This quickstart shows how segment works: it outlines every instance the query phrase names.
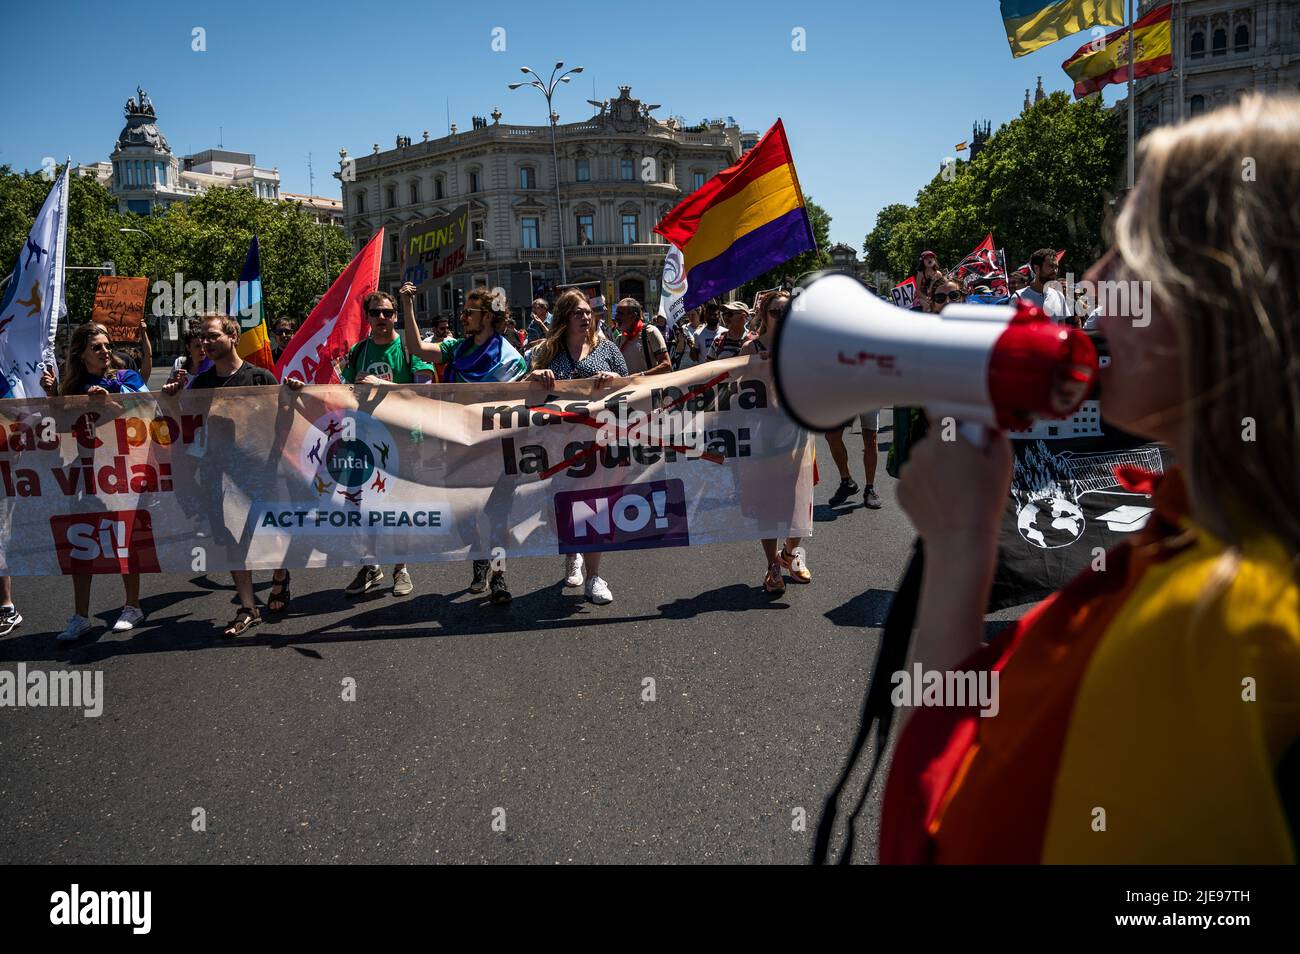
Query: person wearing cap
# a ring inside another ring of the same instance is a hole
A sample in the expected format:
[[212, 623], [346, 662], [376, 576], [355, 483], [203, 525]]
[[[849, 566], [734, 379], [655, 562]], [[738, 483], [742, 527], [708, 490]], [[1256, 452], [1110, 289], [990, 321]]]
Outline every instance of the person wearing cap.
[[715, 338], [709, 351], [708, 360], [718, 360], [737, 356], [749, 338], [746, 326], [751, 310], [742, 302], [733, 301], [723, 304], [723, 318], [727, 330]]
[[642, 307], [635, 299], [628, 297], [619, 301], [616, 306], [615, 321], [620, 333], [616, 343], [626, 362], [628, 373], [632, 375], [643, 374], [657, 375], [671, 371], [672, 367], [666, 343], [662, 334], [657, 327], [644, 321]]
[[914, 309], [918, 303], [923, 311], [929, 311], [928, 292], [936, 278], [943, 274], [943, 270], [939, 267], [936, 254], [930, 250], [924, 250], [919, 257], [915, 278], [915, 294]]

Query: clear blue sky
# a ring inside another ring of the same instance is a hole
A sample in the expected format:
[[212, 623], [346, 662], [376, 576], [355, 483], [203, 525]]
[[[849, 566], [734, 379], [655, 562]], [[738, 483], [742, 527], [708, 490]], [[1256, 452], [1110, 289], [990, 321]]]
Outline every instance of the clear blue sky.
[[[1084, 33], [1014, 61], [1009, 53], [996, 0], [814, 2], [542, 3], [228, 2], [185, 13], [172, 4], [11, 3], [0, 44], [7, 90], [0, 102], [0, 164], [35, 170], [46, 155], [85, 163], [107, 159], [123, 122], [121, 104], [142, 84], [159, 111], [159, 126], [179, 155], [217, 146], [220, 126], [225, 148], [255, 153], [260, 165], [279, 167], [283, 191], [308, 192], [308, 152], [314, 159], [316, 193], [337, 196], [338, 149], [357, 155], [392, 146], [396, 135], [445, 134], [449, 96], [452, 121], [462, 128], [499, 105], [505, 122], [544, 123], [544, 99], [534, 90], [506, 91], [523, 64], [541, 71], [559, 59], [586, 69], [557, 95], [562, 123], [591, 115], [586, 100], [616, 96], [618, 84], [631, 85], [633, 95], [693, 122], [705, 117], [734, 116], [744, 129], [765, 130], [778, 116], [784, 119], [804, 191], [830, 211], [832, 239], [859, 247], [882, 205], [911, 199], [979, 119], [998, 125], [1017, 114], [1040, 73], [1047, 91], [1069, 88], [1060, 64], [1089, 37]], [[191, 51], [193, 27], [206, 29], [207, 52]], [[805, 29], [807, 52], [792, 52], [792, 29]], [[506, 52], [491, 50], [493, 28], [505, 28]]]

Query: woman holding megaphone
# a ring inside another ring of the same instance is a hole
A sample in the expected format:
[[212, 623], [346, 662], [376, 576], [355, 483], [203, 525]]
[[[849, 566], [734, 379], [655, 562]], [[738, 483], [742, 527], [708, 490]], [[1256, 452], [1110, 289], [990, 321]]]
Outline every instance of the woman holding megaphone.
[[1131, 490], [1151, 492], [1154, 510], [1145, 527], [985, 646], [980, 642], [1013, 464], [1008, 439], [992, 433], [984, 447], [931, 434], [915, 447], [901, 474], [897, 497], [924, 541], [925, 559], [916, 633], [906, 671], [996, 673], [996, 714], [952, 706], [906, 708], [884, 800], [880, 848], [882, 862], [1009, 863], [1296, 863], [1300, 828], [1300, 513], [1294, 502], [1300, 482], [1300, 285], [1300, 204], [1300, 100], [1250, 95], [1239, 104], [1147, 135], [1141, 144], [1142, 173], [1117, 222], [1114, 247], [1086, 278], [1151, 285], [1152, 306], [1141, 320], [1104, 311], [1100, 321], [1113, 357], [1102, 378], [1102, 408], [1110, 423], [1167, 444], [1181, 465], [1160, 477], [1133, 470], [1118, 475]]

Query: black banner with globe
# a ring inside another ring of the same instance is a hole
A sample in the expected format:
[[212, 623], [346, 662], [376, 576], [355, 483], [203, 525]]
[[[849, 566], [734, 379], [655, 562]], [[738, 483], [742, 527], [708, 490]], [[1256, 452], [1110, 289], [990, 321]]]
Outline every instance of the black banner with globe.
[[1125, 489], [1114, 476], [1114, 468], [1126, 464], [1161, 474], [1173, 463], [1167, 448], [1103, 425], [1098, 401], [1087, 401], [1069, 421], [1040, 421], [1031, 431], [1011, 433], [1016, 466], [999, 541], [999, 560], [989, 607], [990, 611], [1042, 599], [1088, 568], [1099, 551], [1113, 547], [1144, 526], [1152, 511], [1151, 497]]

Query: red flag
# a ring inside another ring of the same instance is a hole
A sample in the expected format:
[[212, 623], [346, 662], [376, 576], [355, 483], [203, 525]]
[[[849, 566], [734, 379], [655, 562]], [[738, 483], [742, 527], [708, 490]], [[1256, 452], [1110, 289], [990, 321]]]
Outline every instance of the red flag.
[[286, 347], [275, 367], [277, 378], [295, 377], [309, 384], [341, 383], [335, 365], [346, 356], [349, 347], [366, 336], [366, 324], [362, 304], [366, 296], [377, 288], [384, 232], [382, 227], [334, 282]]
[[1058, 266], [1066, 253], [1066, 249], [1061, 249], [1056, 254], [1056, 262]]
[[952, 273], [958, 280], [964, 279], [968, 273], [973, 273], [979, 277], [988, 277], [1000, 271], [997, 263], [994, 240], [990, 231], [980, 244], [958, 264]]

